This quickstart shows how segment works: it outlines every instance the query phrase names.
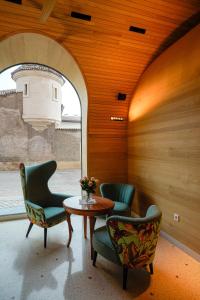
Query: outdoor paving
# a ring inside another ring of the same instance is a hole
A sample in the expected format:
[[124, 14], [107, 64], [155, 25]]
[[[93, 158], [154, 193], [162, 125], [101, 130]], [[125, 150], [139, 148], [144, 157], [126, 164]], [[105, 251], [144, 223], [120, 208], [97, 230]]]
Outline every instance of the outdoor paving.
[[[20, 176], [18, 171], [0, 171], [0, 216], [4, 215], [24, 213], [25, 210], [22, 191], [21, 186]], [[80, 194], [80, 187], [79, 180], [81, 177], [81, 169], [69, 169], [62, 171], [56, 171], [50, 179], [49, 182], [49, 187], [52, 192], [64, 193], [74, 195]]]

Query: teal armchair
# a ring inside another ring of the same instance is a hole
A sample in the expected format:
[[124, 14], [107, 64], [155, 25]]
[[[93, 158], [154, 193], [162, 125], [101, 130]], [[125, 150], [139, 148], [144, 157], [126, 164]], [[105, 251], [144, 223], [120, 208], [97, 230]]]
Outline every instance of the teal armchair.
[[121, 265], [123, 269], [123, 289], [126, 289], [128, 269], [133, 269], [145, 267], [149, 264], [150, 272], [153, 275], [153, 262], [160, 229], [161, 218], [162, 214], [157, 205], [151, 205], [148, 209], [145, 217], [141, 218], [136, 218], [121, 216], [112, 216], [107, 219], [106, 225], [95, 230], [93, 237], [93, 246], [94, 250], [93, 257], [93, 265], [95, 266], [98, 253], [115, 264]]
[[100, 192], [103, 197], [110, 199], [115, 202], [115, 205], [112, 214], [119, 215], [123, 215], [130, 216], [131, 214], [131, 208], [135, 192], [135, 188], [133, 185], [127, 184], [107, 183], [102, 183], [100, 186]]
[[48, 181], [49, 179], [55, 171], [57, 166], [56, 161], [51, 160], [45, 163], [39, 164], [32, 166], [25, 166], [22, 162], [19, 166], [23, 193], [25, 205], [26, 210], [28, 218], [30, 222], [26, 236], [27, 238], [34, 224], [44, 228], [44, 246], [46, 249], [47, 239], [47, 228], [51, 227], [61, 222], [66, 220], [66, 213], [63, 207], [63, 200], [71, 196], [69, 195], [53, 193], [49, 190], [48, 185]]

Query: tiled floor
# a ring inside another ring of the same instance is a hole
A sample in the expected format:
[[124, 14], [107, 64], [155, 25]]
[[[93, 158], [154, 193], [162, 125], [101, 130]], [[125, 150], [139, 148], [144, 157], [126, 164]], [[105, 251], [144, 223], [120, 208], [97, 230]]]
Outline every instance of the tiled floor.
[[[200, 264], [192, 258], [164, 239], [160, 237], [156, 253], [154, 268], [154, 275], [151, 276], [146, 270], [136, 270], [129, 272], [127, 290], [128, 291], [124, 291], [121, 286], [121, 267], [115, 265], [99, 256], [97, 259], [97, 267], [93, 267], [90, 258], [90, 241], [83, 238], [83, 224], [81, 216], [72, 216], [72, 223], [74, 230], [70, 248], [66, 247], [68, 236], [68, 230], [66, 222], [53, 227], [48, 230], [48, 240], [47, 249], [43, 249], [43, 230], [36, 226], [34, 226], [28, 239], [24, 238], [28, 225], [28, 220], [23, 220], [4, 222], [0, 222], [0, 297], [1, 300], [104, 300], [112, 299], [117, 300], [130, 300], [134, 299], [149, 300], [200, 300]], [[98, 219], [97, 226], [101, 225], [103, 221]]]
[[[25, 212], [25, 210], [22, 192], [20, 178], [18, 171], [0, 171], [0, 216], [5, 215], [13, 214], [17, 214]], [[80, 194], [80, 189], [79, 180], [81, 176], [81, 170], [77, 169], [69, 169], [64, 171], [58, 171], [53, 175], [49, 181], [49, 186], [51, 190], [56, 192], [70, 194], [75, 195]]]

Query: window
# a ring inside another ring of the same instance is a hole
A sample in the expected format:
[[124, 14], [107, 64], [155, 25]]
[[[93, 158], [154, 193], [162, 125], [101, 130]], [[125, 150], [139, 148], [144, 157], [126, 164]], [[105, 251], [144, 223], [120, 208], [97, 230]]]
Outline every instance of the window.
[[23, 95], [28, 97], [29, 95], [29, 88], [28, 83], [26, 83], [24, 84]]
[[53, 93], [52, 97], [54, 101], [58, 101], [59, 98], [58, 87], [55, 87], [53, 84], [53, 91], [52, 95]]
[[57, 94], [57, 88], [54, 88], [54, 98], [57, 99], [58, 99]]
[[27, 95], [28, 93], [28, 87], [26, 83], [24, 86], [24, 95]]

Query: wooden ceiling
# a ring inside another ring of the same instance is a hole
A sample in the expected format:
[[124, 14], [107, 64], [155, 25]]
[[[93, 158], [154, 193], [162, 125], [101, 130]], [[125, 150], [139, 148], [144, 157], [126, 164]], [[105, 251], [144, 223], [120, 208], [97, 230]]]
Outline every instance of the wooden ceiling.
[[[22, 0], [22, 5], [14, 4], [7, 1], [1, 1], [0, 14], [0, 35], [3, 39], [7, 35], [17, 32], [30, 31], [42, 33], [51, 37], [68, 49], [69, 49], [78, 62], [81, 68], [84, 73], [93, 97], [101, 98], [101, 101], [107, 103], [111, 101], [113, 105], [119, 105], [116, 101], [116, 93], [122, 92], [127, 94], [127, 100], [121, 105], [125, 108], [122, 112], [122, 116], [126, 116], [129, 100], [140, 77], [147, 65], [151, 62], [154, 57], [160, 54], [168, 44], [174, 42], [180, 34], [194, 26], [195, 16], [198, 12], [200, 0], [122, 0], [84, 0]], [[84, 14], [91, 15], [91, 22], [75, 19], [70, 16], [72, 11], [76, 11]], [[130, 25], [146, 29], [146, 34], [141, 34], [129, 31]], [[95, 88], [97, 81], [101, 87], [99, 90]], [[98, 99], [93, 104], [95, 108], [99, 103]], [[48, 11], [52, 12], [48, 18]]]
[[[194, 0], [64, 0], [23, 0], [21, 5], [2, 0], [0, 7], [0, 40], [13, 34], [21, 32], [34, 32], [44, 34], [54, 39], [70, 51], [78, 63], [85, 77], [89, 96], [88, 129], [88, 138], [91, 172], [99, 178], [112, 177], [119, 181], [123, 179], [123, 175], [116, 178], [118, 167], [126, 169], [126, 142], [122, 138], [126, 136], [127, 122], [115, 122], [110, 120], [110, 116], [122, 117], [127, 120], [129, 103], [137, 83], [145, 69], [153, 59], [172, 43], [198, 23], [200, 0]], [[84, 21], [70, 17], [72, 11], [91, 15], [91, 21]], [[130, 26], [146, 29], [145, 35], [129, 31]], [[120, 92], [128, 95], [125, 101], [118, 101], [116, 95]], [[113, 160], [113, 170], [109, 172], [110, 167], [108, 161]], [[102, 168], [102, 173], [97, 174], [93, 171]], [[101, 147], [104, 142], [105, 147]]]

